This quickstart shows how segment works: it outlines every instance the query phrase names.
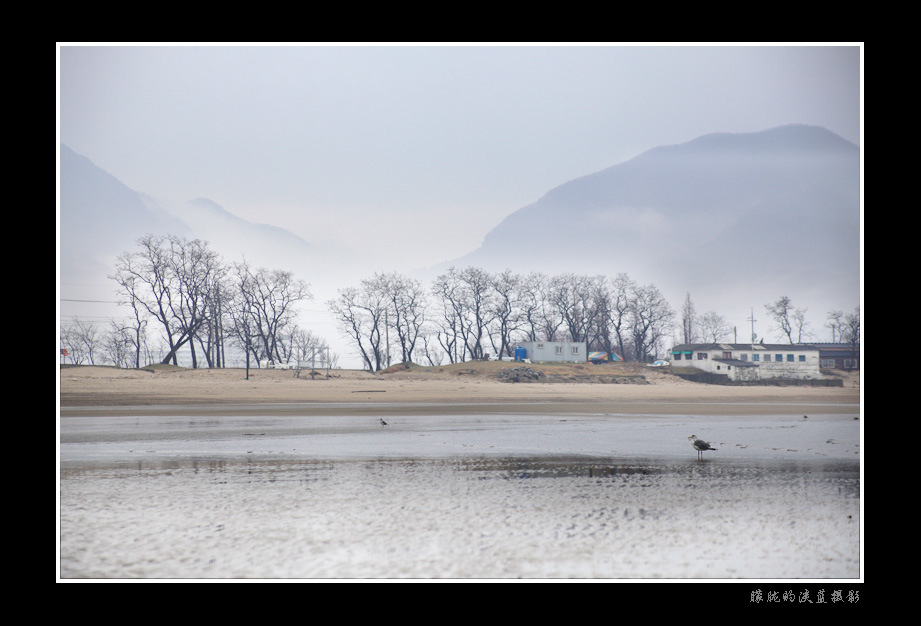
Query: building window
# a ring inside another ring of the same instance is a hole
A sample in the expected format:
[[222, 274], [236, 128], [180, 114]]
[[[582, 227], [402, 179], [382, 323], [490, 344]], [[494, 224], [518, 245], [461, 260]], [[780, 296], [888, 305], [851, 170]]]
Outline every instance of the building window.
[[559, 346], [555, 346], [555, 352], [557, 355], [561, 355], [563, 352], [563, 347], [558, 345]]
[[544, 344], [543, 343], [539, 343], [536, 345], [536, 349], [541, 350], [544, 348]]
[[798, 360], [800, 362], [805, 362], [806, 360], [806, 356], [804, 355], [799, 355]]
[[787, 354], [787, 362], [794, 362], [794, 355], [792, 354]]
[[700, 360], [707, 360], [708, 356], [707, 353], [703, 352], [699, 352], [698, 354], [697, 352], [697, 359]]
[[767, 354], [765, 354], [764, 357], [764, 361], [767, 362], [771, 362], [771, 355]]
[[571, 353], [574, 355], [578, 355], [579, 353], [579, 347], [577, 346], [573, 346], [571, 349]]
[[750, 356], [746, 353], [742, 353], [741, 355], [740, 353], [740, 359], [743, 361], [748, 361], [748, 356]]
[[760, 354], [755, 354], [752, 356], [752, 360], [755, 362], [759, 362], [760, 360]]
[[781, 354], [776, 354], [774, 360], [777, 362], [782, 362], [783, 360], [783, 355]]

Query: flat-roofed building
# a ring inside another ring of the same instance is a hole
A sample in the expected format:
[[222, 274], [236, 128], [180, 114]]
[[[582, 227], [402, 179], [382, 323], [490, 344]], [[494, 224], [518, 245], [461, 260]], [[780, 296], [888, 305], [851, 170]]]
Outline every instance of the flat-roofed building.
[[671, 365], [676, 368], [695, 368], [706, 372], [728, 376], [731, 381], [778, 379], [821, 379], [820, 366], [820, 352], [816, 346], [800, 344], [749, 344], [706, 343], [676, 345], [671, 352]]

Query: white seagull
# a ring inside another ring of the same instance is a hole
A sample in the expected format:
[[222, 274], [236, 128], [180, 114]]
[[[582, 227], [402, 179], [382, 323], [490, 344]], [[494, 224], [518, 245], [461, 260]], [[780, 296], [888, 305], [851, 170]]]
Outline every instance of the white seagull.
[[696, 435], [692, 435], [688, 438], [692, 445], [698, 453], [698, 458], [701, 459], [702, 457], [702, 452], [706, 450], [718, 450], [712, 447], [709, 443], [699, 439]]

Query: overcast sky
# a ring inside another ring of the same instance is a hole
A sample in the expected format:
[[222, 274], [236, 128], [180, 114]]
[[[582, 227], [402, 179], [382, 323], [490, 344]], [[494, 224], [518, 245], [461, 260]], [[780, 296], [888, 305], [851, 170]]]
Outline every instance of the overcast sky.
[[113, 46], [60, 44], [59, 49], [59, 140], [132, 188], [169, 202], [207, 197], [242, 218], [288, 228], [309, 241], [344, 237], [410, 239], [393, 260], [413, 264], [434, 263], [470, 252], [504, 216], [531, 203], [559, 184], [616, 164], [655, 146], [682, 143], [711, 132], [751, 132], [789, 123], [819, 124], [860, 145], [861, 135], [861, 48], [855, 45], [809, 46], [426, 45], [422, 46]]

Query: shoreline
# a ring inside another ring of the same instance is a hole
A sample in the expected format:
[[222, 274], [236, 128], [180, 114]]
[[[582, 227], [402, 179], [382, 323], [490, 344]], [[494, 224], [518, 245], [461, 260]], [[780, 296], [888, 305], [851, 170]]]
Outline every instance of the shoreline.
[[799, 414], [860, 414], [861, 393], [858, 376], [850, 375], [842, 387], [780, 386], [773, 385], [736, 387], [691, 382], [648, 368], [633, 376], [637, 383], [563, 382], [511, 383], [498, 381], [494, 371], [502, 364], [485, 364], [479, 369], [470, 365], [373, 374], [355, 370], [332, 370], [330, 379], [319, 375], [315, 380], [303, 371], [298, 378], [292, 370], [250, 370], [248, 380], [244, 369], [147, 371], [88, 366], [60, 368], [58, 396], [59, 417], [125, 414], [138, 415], [216, 414], [315, 415], [510, 413], [635, 415], [640, 414], [710, 414], [714, 415]]

